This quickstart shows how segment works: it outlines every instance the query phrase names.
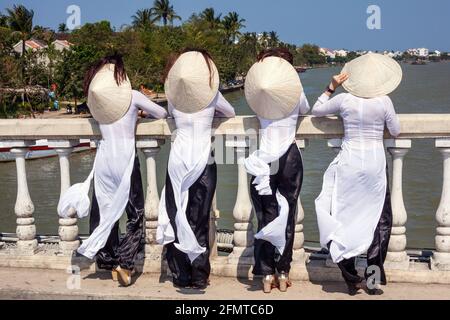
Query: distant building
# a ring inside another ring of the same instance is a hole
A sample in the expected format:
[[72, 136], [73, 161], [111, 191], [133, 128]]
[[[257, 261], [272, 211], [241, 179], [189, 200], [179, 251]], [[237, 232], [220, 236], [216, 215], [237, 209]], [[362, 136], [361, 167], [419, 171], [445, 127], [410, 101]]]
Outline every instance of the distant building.
[[429, 54], [430, 57], [441, 57], [442, 53], [440, 51], [436, 50]]
[[425, 48], [414, 48], [416, 49], [411, 49], [407, 50], [407, 53], [413, 56], [422, 57], [424, 58], [429, 56], [429, 49]]
[[402, 56], [403, 54], [403, 52], [399, 51], [384, 51], [383, 54], [392, 58], [397, 58]]
[[51, 44], [54, 45], [55, 49], [59, 51], [69, 50], [73, 44], [66, 40], [56, 40]]
[[325, 48], [320, 48], [319, 51], [320, 54], [326, 57], [331, 59], [335, 59], [336, 58], [336, 54], [334, 50], [329, 49]]
[[343, 58], [347, 57], [349, 52], [345, 50], [336, 50], [335, 52], [336, 56], [343, 57]]
[[[42, 41], [34, 39], [29, 40], [25, 41], [25, 51], [31, 51], [35, 52], [43, 50], [49, 47], [48, 45]], [[65, 50], [70, 50], [70, 48], [73, 44], [66, 40], [61, 40], [59, 39], [52, 42], [52, 44], [56, 50], [61, 52]], [[40, 55], [39, 55], [37, 59], [38, 63], [43, 63], [41, 64], [47, 65], [51, 62], [48, 57], [45, 53]], [[20, 41], [15, 45], [13, 47], [13, 51], [21, 55], [22, 55], [22, 41]]]
[[[36, 51], [44, 49], [47, 47], [48, 47], [45, 43], [39, 40], [31, 39], [26, 41], [25, 42], [25, 50], [27, 51], [29, 50]], [[13, 50], [21, 55], [22, 55], [22, 53], [23, 45], [22, 47], [23, 41], [19, 41], [18, 43], [13, 46]]]
[[[30, 39], [30, 40], [25, 41], [25, 51], [32, 50], [33, 52], [37, 51], [42, 50], [48, 47], [48, 46], [45, 42], [38, 40], [34, 39]], [[69, 50], [70, 48], [73, 44], [66, 40], [56, 40], [52, 43], [57, 51]], [[18, 43], [13, 46], [13, 50], [18, 53], [22, 55], [22, 41], [19, 41]]]

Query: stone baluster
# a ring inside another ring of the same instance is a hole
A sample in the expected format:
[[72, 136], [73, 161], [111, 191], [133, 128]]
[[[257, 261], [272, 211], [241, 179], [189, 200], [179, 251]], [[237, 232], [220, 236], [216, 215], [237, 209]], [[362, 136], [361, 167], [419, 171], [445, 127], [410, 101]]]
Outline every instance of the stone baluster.
[[17, 224], [16, 233], [18, 238], [17, 247], [19, 255], [34, 255], [38, 245], [36, 237], [36, 232], [35, 219], [33, 218], [34, 206], [30, 196], [27, 182], [26, 169], [26, 162], [25, 157], [29, 149], [28, 147], [34, 144], [34, 141], [11, 141], [0, 144], [5, 147], [11, 147], [10, 152], [14, 155], [17, 169], [17, 196], [15, 206], [15, 213], [17, 217]]
[[436, 220], [438, 225], [436, 231], [435, 244], [436, 250], [433, 254], [431, 267], [436, 270], [450, 271], [450, 139], [436, 139], [436, 146], [443, 156], [443, 189], [440, 204], [436, 213]]
[[253, 253], [254, 235], [252, 219], [252, 206], [249, 191], [248, 176], [243, 162], [246, 157], [249, 146], [244, 136], [240, 137], [227, 138], [226, 143], [226, 147], [234, 148], [236, 152], [236, 158], [238, 166], [238, 185], [236, 202], [233, 211], [233, 216], [235, 220], [234, 229], [234, 236], [233, 240], [234, 244], [234, 248], [232, 253], [229, 257], [229, 262], [249, 265], [253, 264]]
[[404, 204], [402, 185], [403, 167], [404, 158], [411, 147], [411, 140], [401, 139], [386, 140], [386, 146], [393, 159], [392, 174], [391, 201], [393, 217], [393, 223], [392, 232], [385, 264], [386, 268], [405, 270], [409, 268], [409, 258], [406, 251], [407, 242], [406, 231], [407, 213]]
[[[305, 216], [303, 207], [301, 202], [301, 198], [299, 195], [297, 210], [296, 222], [295, 231], [295, 235], [293, 249], [293, 260], [297, 262], [304, 263], [306, 260], [304, 245], [305, 238], [304, 235], [304, 230], [303, 221]], [[297, 140], [296, 143], [301, 152], [308, 146], [308, 140]]]
[[[157, 185], [156, 166], [156, 162], [155, 158], [160, 151], [162, 146], [165, 142], [164, 140], [148, 139], [137, 140], [137, 148], [142, 150], [146, 159], [147, 183], [147, 188], [145, 204], [145, 246], [146, 260], [161, 262], [162, 256], [163, 246], [158, 244], [156, 240], [156, 233], [158, 224], [159, 206], [159, 197]], [[154, 266], [156, 268], [160, 267], [160, 263]]]
[[[48, 147], [53, 148], [58, 155], [60, 166], [60, 198], [69, 189], [71, 184], [70, 173], [70, 163], [69, 158], [75, 146], [79, 144], [79, 140], [48, 140]], [[77, 223], [77, 217], [75, 209], [72, 209], [68, 218], [59, 218], [59, 227], [58, 232], [60, 239], [59, 247], [60, 251], [63, 255], [69, 255], [80, 246], [80, 242], [78, 236], [79, 231]]]

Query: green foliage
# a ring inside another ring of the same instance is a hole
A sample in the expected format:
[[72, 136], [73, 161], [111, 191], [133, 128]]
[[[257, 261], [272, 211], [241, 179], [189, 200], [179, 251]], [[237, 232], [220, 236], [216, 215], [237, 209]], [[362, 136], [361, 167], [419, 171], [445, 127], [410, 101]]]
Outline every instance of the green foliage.
[[58, 32], [63, 33], [68, 33], [69, 31], [69, 29], [68, 29], [66, 24], [64, 23], [60, 23], [58, 26]]
[[[293, 53], [295, 65], [313, 65], [326, 63], [326, 58], [320, 55], [318, 46], [307, 44], [301, 47], [281, 42], [276, 31], [264, 32], [260, 35], [256, 33], [244, 33], [245, 21], [237, 12], [231, 12], [223, 15], [210, 8], [194, 14], [179, 26], [173, 26], [173, 22], [180, 19], [169, 0], [155, 0], [152, 8], [139, 9], [130, 19], [130, 25], [123, 27], [117, 33], [107, 21], [88, 23], [70, 33], [68, 40], [75, 45], [69, 51], [59, 52], [50, 44], [55, 38], [55, 33], [47, 28], [38, 26], [33, 27], [33, 12], [19, 6], [9, 10], [7, 17], [0, 15], [0, 87], [41, 86], [48, 89], [51, 83], [57, 83], [59, 100], [83, 100], [83, 82], [85, 73], [90, 66], [103, 56], [118, 52], [124, 56], [127, 73], [135, 89], [142, 84], [156, 91], [163, 91], [163, 71], [170, 56], [186, 47], [206, 48], [211, 54], [219, 70], [222, 82], [225, 83], [245, 74], [255, 61], [257, 54], [262, 50], [279, 46], [287, 48]], [[42, 40], [49, 45], [47, 49], [37, 52], [28, 52], [22, 57], [13, 53], [12, 48], [18, 41], [32, 37]], [[30, 108], [26, 108], [28, 101], [19, 101], [7, 105], [15, 107], [19, 113], [39, 109], [45, 104], [31, 100]], [[67, 33], [67, 26], [63, 23], [58, 26], [58, 32]], [[3, 112], [0, 116], [10, 114], [9, 109]]]
[[138, 10], [135, 15], [132, 16], [133, 21], [132, 22], [132, 26], [136, 29], [146, 29], [151, 28], [154, 24], [153, 17], [152, 19], [153, 14], [153, 10], [151, 9], [141, 9], [143, 10]]
[[305, 65], [303, 64], [312, 65], [321, 65], [326, 63], [327, 62], [325, 57], [324, 56], [320, 54], [318, 46], [311, 44], [305, 44], [300, 48], [298, 49], [296, 54], [294, 56], [294, 64], [299, 65]]
[[152, 17], [154, 22], [158, 21], [162, 21], [163, 25], [167, 26], [168, 23], [173, 24], [174, 20], [181, 20], [181, 17], [177, 15], [173, 7], [173, 5], [171, 5], [169, 0], [155, 0], [151, 12]]

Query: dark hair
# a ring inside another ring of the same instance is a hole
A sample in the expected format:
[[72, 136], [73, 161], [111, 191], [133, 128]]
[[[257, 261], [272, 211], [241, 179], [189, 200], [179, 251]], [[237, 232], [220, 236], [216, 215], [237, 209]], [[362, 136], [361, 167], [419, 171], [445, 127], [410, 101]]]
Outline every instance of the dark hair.
[[123, 60], [122, 55], [116, 53], [112, 55], [104, 57], [95, 63], [86, 73], [83, 87], [85, 96], [88, 97], [89, 87], [93, 79], [99, 70], [101, 70], [105, 65], [110, 64], [115, 64], [114, 77], [118, 86], [127, 79], [126, 73]]
[[294, 62], [292, 53], [287, 49], [285, 48], [273, 48], [271, 49], [263, 50], [258, 54], [257, 59], [258, 62], [263, 61], [265, 58], [270, 57], [279, 57], [284, 59], [293, 65]]
[[210, 74], [209, 84], [212, 86], [213, 76], [213, 70], [211, 62], [213, 61], [212, 57], [208, 51], [204, 49], [198, 48], [192, 48], [188, 47], [184, 49], [179, 53], [175, 54], [172, 54], [169, 58], [165, 68], [163, 78], [163, 82], [165, 82], [171, 69], [179, 57], [183, 54], [189, 52], [198, 52], [202, 54], [207, 64]]

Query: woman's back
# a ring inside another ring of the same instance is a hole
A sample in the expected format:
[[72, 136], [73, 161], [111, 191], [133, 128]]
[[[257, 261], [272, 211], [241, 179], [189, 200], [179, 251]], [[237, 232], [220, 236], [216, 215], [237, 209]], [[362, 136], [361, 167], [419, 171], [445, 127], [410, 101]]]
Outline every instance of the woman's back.
[[393, 136], [398, 136], [400, 129], [400, 125], [391, 100], [388, 96], [384, 96], [370, 99], [360, 98], [348, 93], [343, 93], [328, 101], [320, 101], [324, 97], [319, 98], [319, 102], [313, 109], [313, 115], [317, 116], [334, 115], [340, 115], [343, 120], [345, 132], [345, 140], [350, 141], [383, 141], [385, 123]]

